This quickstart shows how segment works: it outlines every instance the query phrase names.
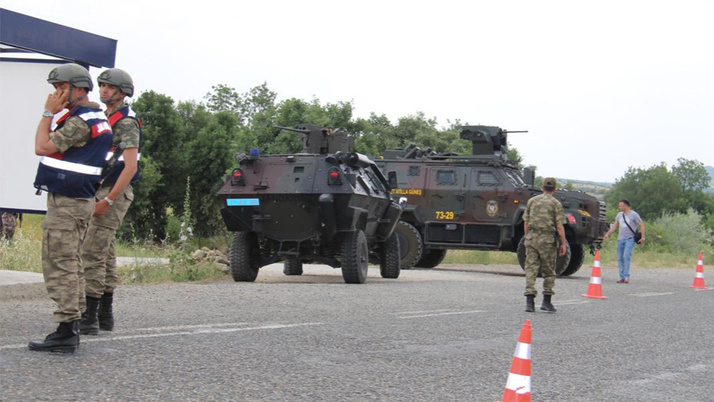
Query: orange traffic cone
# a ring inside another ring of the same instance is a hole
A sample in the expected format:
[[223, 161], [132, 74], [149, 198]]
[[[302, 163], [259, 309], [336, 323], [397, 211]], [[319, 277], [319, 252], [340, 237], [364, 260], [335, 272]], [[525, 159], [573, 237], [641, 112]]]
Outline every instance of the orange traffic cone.
[[601, 266], [600, 257], [600, 252], [599, 249], [596, 253], [590, 281], [587, 294], [583, 294], [580, 296], [584, 297], [602, 299], [606, 299], [608, 298], [602, 295], [602, 286], [601, 273], [600, 264]]
[[519, 402], [524, 401], [531, 402], [531, 383], [530, 379], [531, 373], [531, 329], [530, 320], [526, 320], [521, 330], [517, 345], [514, 354], [506, 386], [503, 393], [502, 402], [507, 402], [514, 401]]
[[703, 267], [703, 261], [702, 252], [700, 252], [698, 256], [698, 263], [696, 269], [695, 278], [693, 284], [690, 288], [701, 289], [705, 290], [708, 289], [705, 285]]

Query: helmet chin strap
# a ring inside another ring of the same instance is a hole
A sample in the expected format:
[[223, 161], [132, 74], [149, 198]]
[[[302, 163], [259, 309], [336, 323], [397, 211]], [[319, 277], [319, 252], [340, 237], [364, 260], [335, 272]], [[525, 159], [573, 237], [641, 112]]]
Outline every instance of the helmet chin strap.
[[84, 99], [85, 97], [86, 99], [86, 94], [78, 97], [74, 99], [72, 99], [72, 93], [74, 86], [70, 85], [68, 99], [68, 106], [71, 106]]
[[117, 88], [111, 96], [107, 99], [103, 99], [100, 97], [101, 102], [108, 105], [114, 103], [118, 102], [121, 98], [115, 98], [119, 91], [119, 88]]

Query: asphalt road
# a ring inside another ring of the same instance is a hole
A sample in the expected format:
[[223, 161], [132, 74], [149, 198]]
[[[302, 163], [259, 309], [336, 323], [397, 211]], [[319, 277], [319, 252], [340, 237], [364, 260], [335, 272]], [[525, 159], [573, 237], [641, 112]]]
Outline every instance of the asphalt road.
[[528, 318], [532, 325], [532, 385], [534, 401], [711, 401], [714, 381], [714, 292], [690, 289], [695, 269], [634, 269], [631, 284], [616, 284], [616, 270], [603, 268], [603, 291], [607, 301], [580, 297], [587, 291], [591, 269], [585, 266], [573, 277], [557, 280], [554, 300], [558, 313], [524, 313], [524, 277], [517, 267], [457, 267], [404, 271], [398, 280], [383, 280], [374, 266], [365, 285], [344, 285], [339, 271], [322, 266], [306, 266], [303, 277], [283, 277], [279, 264], [264, 268], [255, 283], [236, 283], [228, 278], [210, 283], [120, 287], [116, 297], [117, 328], [114, 332], [82, 337], [80, 350], [72, 355], [31, 352], [25, 347], [30, 339], [40, 339], [56, 327], [51, 322], [52, 303], [47, 298], [0, 300], [0, 400], [131, 400], [350, 401], [500, 401], [521, 327]]

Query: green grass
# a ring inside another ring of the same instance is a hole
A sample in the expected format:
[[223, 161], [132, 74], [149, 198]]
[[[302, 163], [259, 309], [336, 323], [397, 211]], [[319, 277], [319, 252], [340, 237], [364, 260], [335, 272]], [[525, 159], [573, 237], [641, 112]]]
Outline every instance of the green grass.
[[[188, 257], [188, 251], [193, 249], [189, 247], [185, 249], [176, 247], [142, 242], [128, 244], [117, 242], [116, 255], [122, 257], [147, 258], [164, 258], [169, 260], [168, 264], [153, 263], [137, 260], [132, 264], [118, 268], [119, 275], [125, 284], [147, 284], [173, 282], [199, 281], [221, 277], [225, 275], [214, 263], [197, 264]], [[17, 228], [13, 240], [9, 242], [5, 240], [0, 242], [0, 269], [42, 273], [41, 248], [41, 225], [44, 215], [31, 215], [25, 214], [22, 225]]]
[[[633, 253], [632, 266], [646, 268], [696, 268], [698, 255], [690, 255], [679, 253], [662, 252], [658, 246], [637, 246]], [[509, 252], [487, 251], [457, 250], [449, 250], [443, 262], [445, 264], [470, 264], [489, 265], [518, 264], [516, 253]], [[600, 250], [602, 267], [617, 267], [617, 241], [609, 240]], [[590, 254], [588, 245], [583, 267], [592, 266], [594, 261], [594, 256]], [[704, 262], [713, 258], [711, 247], [703, 246], [702, 250], [704, 254]]]
[[[226, 252], [231, 238], [224, 236], [218, 236], [211, 239], [193, 239], [189, 245], [182, 247], [141, 242], [117, 243], [117, 256], [138, 258], [133, 264], [119, 268], [119, 274], [125, 284], [146, 284], [171, 282], [200, 281], [225, 276], [215, 264], [209, 263], [198, 264], [189, 258], [188, 252], [204, 246]], [[10, 242], [4, 241], [0, 242], [0, 269], [37, 272], [42, 272], [41, 263], [41, 225], [44, 215], [25, 215], [21, 227], [17, 228], [14, 239]], [[681, 253], [662, 252], [663, 247], [656, 244], [649, 244], [644, 246], [637, 246], [633, 255], [632, 267], [655, 268], [662, 267], [695, 269], [698, 256]], [[518, 264], [516, 253], [509, 252], [458, 250], [449, 250], [444, 260], [443, 264], [514, 265]], [[617, 267], [616, 240], [610, 240], [601, 248], [601, 263], [603, 267]], [[141, 262], [140, 258], [162, 258], [169, 259], [169, 264], [162, 264]], [[714, 254], [711, 246], [702, 246], [705, 263], [713, 258]], [[587, 253], [583, 263], [584, 267], [592, 266], [595, 257]]]

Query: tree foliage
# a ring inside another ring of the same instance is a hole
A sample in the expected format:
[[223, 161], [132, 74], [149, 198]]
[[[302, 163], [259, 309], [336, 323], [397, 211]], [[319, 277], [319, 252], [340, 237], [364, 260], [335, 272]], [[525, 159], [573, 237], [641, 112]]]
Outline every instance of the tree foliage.
[[[346, 130], [355, 136], [355, 151], [374, 157], [391, 148], [403, 148], [413, 143], [424, 149], [470, 155], [472, 148], [470, 141], [459, 139], [461, 122], [456, 120], [443, 127], [439, 126], [436, 119], [419, 112], [402, 117], [393, 122], [384, 114], [371, 113], [368, 118], [355, 118], [353, 102], [322, 103], [319, 99], [303, 100], [294, 97], [277, 102], [277, 95], [264, 83], [241, 93], [226, 84], [214, 85], [201, 104], [193, 101], [175, 103], [170, 97], [150, 91], [142, 93], [133, 106], [143, 123], [144, 134], [140, 164], [141, 180], [134, 186], [135, 198], [121, 231], [124, 237], [165, 239], [168, 216], [190, 216], [197, 236], [212, 236], [223, 228], [217, 192], [234, 163], [232, 158], [236, 152], [258, 148], [262, 154], [289, 153], [300, 151], [300, 134], [280, 129], [275, 126], [293, 127], [304, 123], [322, 125]], [[678, 164], [669, 171], [664, 163], [647, 169], [629, 169], [606, 196], [608, 203], [615, 206], [620, 198], [628, 198], [634, 207], [645, 219], [659, 217], [664, 213], [685, 214], [690, 208], [709, 226], [714, 226], [714, 201], [702, 191], [709, 185], [709, 176], [699, 161], [679, 159]], [[522, 158], [517, 149], [509, 148], [508, 157], [519, 164]], [[188, 212], [184, 203], [187, 198], [191, 200]]]
[[[708, 175], [703, 165], [699, 162], [680, 158], [678, 164], [669, 169], [664, 162], [646, 169], [630, 167], [623, 177], [617, 181], [611, 190], [605, 196], [608, 205], [617, 205], [619, 200], [628, 199], [632, 207], [645, 219], [654, 219], [667, 213], [675, 213], [684, 214], [690, 209], [704, 217], [714, 212], [714, 199], [703, 191], [706, 187], [703, 183]], [[611, 221], [617, 212], [617, 208], [609, 208], [608, 217]]]

